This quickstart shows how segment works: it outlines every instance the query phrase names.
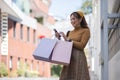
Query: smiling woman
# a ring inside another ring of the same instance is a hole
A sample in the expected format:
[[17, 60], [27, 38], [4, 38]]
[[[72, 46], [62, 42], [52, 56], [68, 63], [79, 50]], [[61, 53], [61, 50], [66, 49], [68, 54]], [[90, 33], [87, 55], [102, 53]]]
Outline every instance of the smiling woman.
[[[88, 68], [87, 62], [85, 54], [84, 49], [86, 45], [87, 44], [90, 37], [90, 31], [88, 27], [87, 23], [84, 17], [84, 14], [80, 11], [76, 11], [78, 12], [73, 12], [70, 16], [71, 23], [74, 28], [73, 30], [69, 31], [70, 32], [66, 35], [62, 32], [59, 33], [64, 37], [64, 38], [67, 42], [68, 40], [73, 42], [73, 45], [71, 57], [70, 64], [67, 66], [64, 65], [60, 76], [60, 80], [90, 80], [90, 78]], [[56, 36], [59, 40], [59, 36], [56, 35]]]

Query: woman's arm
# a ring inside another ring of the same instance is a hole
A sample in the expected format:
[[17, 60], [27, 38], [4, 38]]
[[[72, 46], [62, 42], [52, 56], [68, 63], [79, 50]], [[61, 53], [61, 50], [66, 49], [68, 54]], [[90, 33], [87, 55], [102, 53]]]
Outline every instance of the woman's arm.
[[73, 46], [81, 50], [83, 50], [85, 47], [90, 37], [90, 32], [88, 28], [87, 31], [86, 29], [82, 36], [81, 41], [77, 42], [79, 41], [74, 41], [73, 39]]

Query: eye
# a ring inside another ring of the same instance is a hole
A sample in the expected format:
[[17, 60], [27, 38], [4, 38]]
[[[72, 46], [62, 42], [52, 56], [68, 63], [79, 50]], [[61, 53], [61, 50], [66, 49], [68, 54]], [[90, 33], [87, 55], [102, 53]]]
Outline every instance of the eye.
[[71, 18], [71, 20], [75, 20], [75, 18]]

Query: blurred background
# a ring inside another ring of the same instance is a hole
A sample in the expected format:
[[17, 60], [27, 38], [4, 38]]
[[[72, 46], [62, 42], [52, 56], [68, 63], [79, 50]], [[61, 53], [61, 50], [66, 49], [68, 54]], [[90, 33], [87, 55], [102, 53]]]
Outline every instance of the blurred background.
[[67, 30], [72, 30], [73, 28], [70, 23], [70, 17], [69, 17], [72, 12], [80, 10], [83, 11], [89, 27], [91, 31], [91, 37], [87, 45], [84, 50], [87, 58], [89, 71], [90, 73], [91, 80], [119, 80], [120, 78], [120, 68], [119, 70], [120, 64], [120, 0], [0, 0], [0, 55], [0, 80], [17, 80], [15, 79], [24, 80], [22, 79], [31, 80], [38, 80], [36, 79], [43, 80], [58, 80], [61, 72], [62, 65], [56, 64], [51, 63], [34, 59], [34, 57], [32, 56], [35, 49], [42, 38], [50, 38], [50, 39], [54, 37], [54, 33], [53, 29], [55, 29], [59, 31], [63, 31], [66, 35]]

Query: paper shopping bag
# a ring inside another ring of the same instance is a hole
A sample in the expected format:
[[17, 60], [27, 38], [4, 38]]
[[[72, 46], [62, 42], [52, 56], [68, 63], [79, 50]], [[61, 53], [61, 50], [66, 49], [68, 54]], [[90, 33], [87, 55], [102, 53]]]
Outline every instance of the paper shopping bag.
[[38, 60], [49, 61], [50, 62], [51, 61], [51, 57], [52, 55], [51, 54], [53, 50], [53, 48], [54, 48], [57, 41], [58, 40], [54, 40], [46, 38], [42, 38], [40, 42], [35, 50], [33, 54], [33, 57]]
[[65, 41], [57, 40], [57, 42], [52, 53], [51, 61], [54, 63], [58, 64], [67, 65], [71, 62], [70, 61], [72, 49], [73, 42], [69, 42]]
[[72, 44], [74, 43], [65, 41], [50, 39], [44, 38], [42, 39], [41, 40], [34, 52], [33, 55], [35, 59], [49, 62], [57, 64], [68, 65], [70, 62], [71, 55], [72, 49]]

